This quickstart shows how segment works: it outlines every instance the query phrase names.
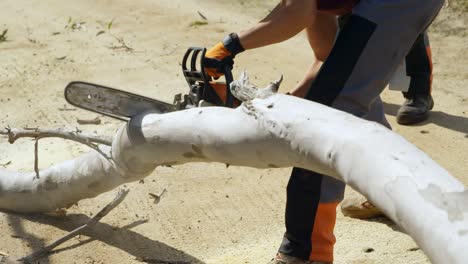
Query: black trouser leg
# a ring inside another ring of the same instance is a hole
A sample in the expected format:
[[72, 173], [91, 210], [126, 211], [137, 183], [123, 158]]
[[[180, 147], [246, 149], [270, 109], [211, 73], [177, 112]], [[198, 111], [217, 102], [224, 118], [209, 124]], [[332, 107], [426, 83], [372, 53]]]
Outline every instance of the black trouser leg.
[[429, 42], [428, 36], [426, 32], [420, 34], [417, 39], [410, 51], [405, 58], [407, 75], [411, 77], [410, 86], [408, 92], [403, 93], [406, 98], [411, 97], [416, 94], [424, 94], [426, 95], [431, 93], [432, 75], [432, 61]]

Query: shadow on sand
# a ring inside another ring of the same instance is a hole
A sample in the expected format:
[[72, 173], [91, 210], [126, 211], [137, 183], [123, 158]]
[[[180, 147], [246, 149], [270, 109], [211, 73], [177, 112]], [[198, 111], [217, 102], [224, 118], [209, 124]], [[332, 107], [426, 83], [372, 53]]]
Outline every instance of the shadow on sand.
[[[429, 117], [426, 121], [413, 125], [411, 125], [416, 127], [432, 123], [439, 126], [452, 130], [459, 132], [464, 133], [468, 139], [468, 118], [462, 116], [458, 116], [449, 114], [439, 111], [432, 111]], [[400, 105], [388, 103], [384, 103], [384, 109], [386, 114], [391, 115], [395, 117]]]
[[[139, 220], [122, 227], [116, 227], [105, 223], [99, 222], [94, 226], [86, 230], [81, 234], [90, 238], [66, 247], [59, 247], [50, 254], [56, 254], [64, 251], [73, 249], [95, 240], [100, 241], [108, 245], [122, 250], [135, 257], [136, 260], [145, 263], [172, 264], [203, 264], [205, 263], [192, 256], [182, 251], [160, 242], [150, 239], [139, 233], [130, 230], [139, 225], [147, 223], [149, 220]], [[64, 217], [58, 217], [39, 214], [19, 214], [11, 212], [0, 211], [7, 214], [7, 218], [14, 232], [13, 236], [19, 239], [24, 239], [31, 247], [31, 252], [45, 246], [44, 240], [34, 235], [24, 231], [22, 221], [26, 220], [37, 223], [53, 226], [66, 232], [71, 231], [87, 222], [91, 218], [83, 214], [71, 214]], [[49, 263], [48, 257], [41, 259], [39, 263], [44, 264]], [[20, 258], [25, 256], [16, 256]], [[30, 252], [25, 254], [27, 256]]]

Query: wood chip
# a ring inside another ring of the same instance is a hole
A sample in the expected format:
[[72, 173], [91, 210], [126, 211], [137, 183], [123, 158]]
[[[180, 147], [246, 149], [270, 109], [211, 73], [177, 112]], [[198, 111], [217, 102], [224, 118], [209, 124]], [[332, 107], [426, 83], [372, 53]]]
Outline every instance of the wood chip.
[[205, 16], [199, 11], [197, 11], [198, 14], [202, 19], [207, 20], [208, 20], [206, 16]]
[[97, 117], [93, 119], [81, 119], [77, 118], [77, 120], [78, 124], [85, 125], [90, 124], [94, 125], [98, 125], [101, 124], [101, 119], [98, 117]]
[[0, 164], [1, 167], [5, 167], [11, 164], [12, 163], [11, 159], [10, 161], [5, 162], [7, 163]]
[[162, 196], [165, 194], [166, 190], [167, 189], [163, 189], [163, 191], [158, 195], [157, 195], [153, 193], [148, 193], [149, 196], [153, 199], [154, 199], [154, 204], [158, 204], [160, 201]]

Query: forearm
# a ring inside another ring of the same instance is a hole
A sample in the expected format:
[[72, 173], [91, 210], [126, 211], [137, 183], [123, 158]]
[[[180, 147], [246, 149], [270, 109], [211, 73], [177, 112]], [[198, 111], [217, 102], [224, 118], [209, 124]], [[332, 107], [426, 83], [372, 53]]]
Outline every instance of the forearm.
[[282, 0], [273, 10], [268, 16], [254, 26], [246, 30], [239, 33], [240, 42], [245, 49], [252, 49], [284, 41], [292, 37], [297, 34], [305, 28], [309, 26], [314, 22], [316, 15], [316, 0]]
[[304, 77], [290, 93], [295, 96], [301, 97], [305, 97], [320, 69], [323, 63], [328, 56], [332, 48], [337, 32], [337, 20], [335, 16], [321, 13], [318, 13], [314, 24], [310, 25], [307, 29], [307, 35], [309, 43], [313, 51], [313, 60], [312, 64], [306, 72]]
[[320, 68], [323, 63], [323, 62], [319, 60], [315, 60], [309, 68], [306, 73], [302, 80], [299, 82], [295, 89], [294, 89], [289, 93], [292, 95], [299, 97], [304, 98], [310, 88], [312, 84], [312, 83], [316, 77]]

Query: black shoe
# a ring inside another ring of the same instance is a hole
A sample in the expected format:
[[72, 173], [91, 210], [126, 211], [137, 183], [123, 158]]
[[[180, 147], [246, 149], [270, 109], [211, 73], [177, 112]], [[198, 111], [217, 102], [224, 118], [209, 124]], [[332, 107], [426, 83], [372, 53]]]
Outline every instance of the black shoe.
[[434, 103], [433, 99], [431, 95], [421, 94], [417, 94], [415, 95], [407, 96], [405, 101], [398, 111], [396, 116], [398, 124], [405, 125], [410, 125], [418, 123], [423, 121], [427, 119], [429, 115], [430, 111], [433, 107]]

